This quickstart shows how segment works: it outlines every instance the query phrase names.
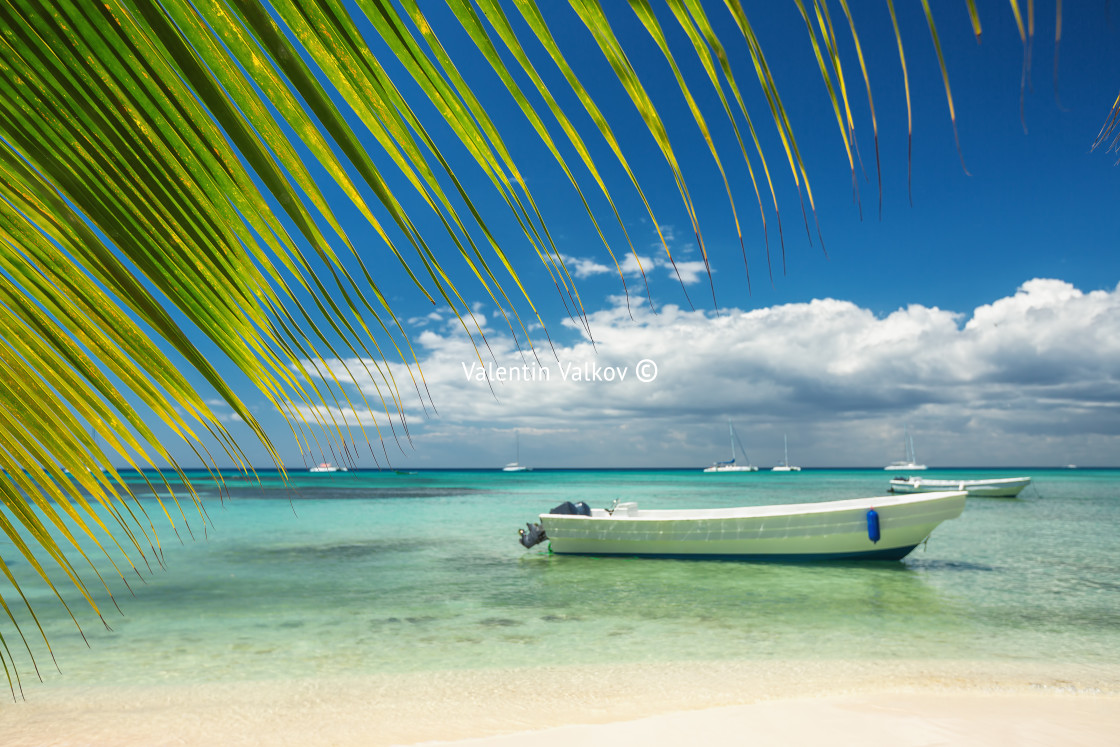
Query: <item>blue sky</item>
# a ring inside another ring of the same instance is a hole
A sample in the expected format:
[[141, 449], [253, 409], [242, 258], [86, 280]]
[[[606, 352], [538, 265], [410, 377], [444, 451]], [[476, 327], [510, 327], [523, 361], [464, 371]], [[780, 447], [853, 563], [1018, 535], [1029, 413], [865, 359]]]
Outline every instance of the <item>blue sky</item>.
[[[837, 26], [859, 143], [858, 205], [837, 125], [796, 7], [747, 9], [775, 75], [811, 179], [826, 256], [810, 214], [810, 238], [756, 78], [720, 4], [710, 4], [774, 173], [785, 242], [784, 268], [773, 210], [767, 198], [771, 280], [758, 209], [733, 133], [672, 17], [655, 6], [728, 170], [751, 272], [750, 290], [723, 183], [662, 58], [623, 3], [608, 3], [610, 16], [663, 119], [684, 172], [710, 256], [715, 299], [669, 169], [582, 26], [568, 8], [546, 3], [548, 21], [622, 141], [686, 283], [672, 275], [642, 203], [544, 57], [526, 46], [593, 149], [645, 268], [653, 310], [639, 276], [627, 272], [628, 312], [621, 281], [575, 194], [502, 90], [433, 9], [431, 21], [483, 99], [524, 171], [557, 247], [574, 273], [597, 349], [568, 315], [545, 270], [485, 181], [448, 143], [449, 156], [533, 295], [554, 347], [531, 328], [540, 363], [520, 356], [482, 289], [454, 258], [446, 265], [487, 332], [480, 360], [444, 310], [426, 303], [361, 223], [337, 205], [351, 236], [386, 287], [414, 342], [438, 415], [403, 388], [412, 444], [389, 452], [394, 467], [496, 467], [512, 458], [514, 430], [521, 432], [522, 461], [541, 467], [703, 466], [726, 452], [726, 419], [732, 418], [754, 463], [775, 464], [787, 433], [793, 460], [807, 466], [875, 466], [902, 457], [902, 432], [908, 424], [922, 460], [934, 465], [1118, 465], [1117, 375], [1120, 351], [1119, 171], [1116, 154], [1089, 150], [1119, 89], [1118, 31], [1102, 2], [1066, 7], [1055, 95], [1052, 9], [1039, 10], [1030, 79], [1020, 110], [1023, 47], [1007, 7], [983, 7], [984, 41], [977, 45], [963, 5], [935, 9], [958, 117], [959, 155], [936, 59], [920, 8], [898, 3], [914, 109], [912, 205], [908, 196], [906, 114], [897, 48], [885, 7], [855, 8], [878, 116], [883, 193], [880, 219], [874, 147], [866, 97], [847, 30]], [[473, 362], [518, 368], [529, 361], [552, 376], [545, 382], [475, 382], [467, 371]], [[259, 396], [242, 388], [291, 466], [305, 463], [282, 421]], [[614, 249], [625, 252], [625, 240], [589, 179], [583, 185]], [[599, 367], [629, 371], [624, 381], [573, 381], [562, 373]], [[632, 378], [640, 360], [655, 361], [659, 377], [645, 384]], [[440, 237], [434, 221], [419, 227], [430, 238]], [[251, 455], [262, 454], [231, 424]], [[533, 318], [525, 302], [516, 302], [527, 324]], [[367, 450], [356, 466], [375, 466]]]

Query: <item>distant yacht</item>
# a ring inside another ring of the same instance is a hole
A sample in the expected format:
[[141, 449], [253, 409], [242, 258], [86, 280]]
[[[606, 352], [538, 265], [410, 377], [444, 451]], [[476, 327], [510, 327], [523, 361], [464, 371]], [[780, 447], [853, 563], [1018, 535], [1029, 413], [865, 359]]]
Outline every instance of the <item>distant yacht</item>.
[[910, 437], [907, 430], [904, 436], [904, 442], [906, 449], [906, 461], [899, 461], [893, 462], [883, 469], [890, 471], [918, 471], [927, 469], [926, 465], [916, 463], [916, 459], [912, 437]]
[[779, 465], [772, 468], [771, 471], [784, 472], [798, 472], [802, 470], [799, 466], [792, 466], [789, 464], [788, 451], [788, 441], [786, 436], [784, 433], [783, 438], [785, 455], [783, 462]]
[[531, 471], [530, 467], [519, 464], [519, 433], [515, 430], [515, 452], [516, 460], [504, 466], [501, 471], [506, 472], [522, 472]]
[[322, 462], [313, 467], [309, 468], [308, 472], [315, 473], [345, 472], [349, 470], [345, 467], [340, 467], [328, 462]]
[[[728, 421], [731, 444], [731, 458], [727, 461], [718, 461], [703, 470], [706, 473], [749, 472], [757, 472], [759, 468], [750, 464], [744, 449], [736, 434], [730, 419]], [[736, 464], [735, 453], [735, 448], [737, 442], [746, 465], [741, 465]]]

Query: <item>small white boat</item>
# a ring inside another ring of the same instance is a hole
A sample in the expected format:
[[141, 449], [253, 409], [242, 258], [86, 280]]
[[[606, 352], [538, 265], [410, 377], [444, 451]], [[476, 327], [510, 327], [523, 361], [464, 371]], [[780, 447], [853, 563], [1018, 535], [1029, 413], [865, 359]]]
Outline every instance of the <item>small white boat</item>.
[[906, 556], [942, 522], [959, 516], [965, 507], [966, 491], [911, 494], [810, 503], [710, 509], [663, 510], [638, 509], [636, 503], [618, 503], [611, 509], [590, 509], [585, 503], [573, 504], [568, 502], [539, 517], [541, 522], [520, 530], [521, 543], [527, 548], [547, 539], [552, 553], [603, 556], [615, 555], [678, 558], [714, 558], [787, 562], [855, 559], [898, 560]]
[[906, 460], [893, 462], [884, 468], [886, 471], [922, 471], [927, 469], [926, 465], [917, 463], [912, 438], [907, 431], [904, 437], [904, 443], [906, 450]]
[[788, 442], [785, 434], [783, 437], [785, 455], [782, 463], [772, 468], [771, 471], [784, 472], [798, 472], [802, 470], [799, 466], [792, 466], [789, 464], [788, 451]]
[[[750, 464], [745, 451], [734, 430], [732, 423], [728, 420], [731, 444], [731, 458], [727, 461], [717, 461], [702, 471], [706, 473], [758, 472], [758, 467]], [[741, 465], [736, 463], [735, 453], [735, 447], [737, 443], [740, 451], [746, 464]]]
[[933, 479], [922, 477], [897, 477], [890, 480], [890, 492], [907, 494], [953, 490], [964, 490], [971, 496], [1004, 497], [1016, 497], [1031, 481], [1031, 477], [1019, 477], [965, 480], [943, 479]]
[[309, 468], [308, 472], [315, 473], [321, 473], [344, 472], [349, 471], [344, 467], [339, 467], [329, 462], [322, 462], [313, 467]]

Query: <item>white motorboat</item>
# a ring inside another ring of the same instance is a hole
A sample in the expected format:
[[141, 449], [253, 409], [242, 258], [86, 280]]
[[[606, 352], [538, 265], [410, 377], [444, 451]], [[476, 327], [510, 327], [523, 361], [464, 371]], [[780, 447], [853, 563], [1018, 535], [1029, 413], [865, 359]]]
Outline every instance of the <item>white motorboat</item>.
[[798, 466], [793, 466], [789, 464], [788, 451], [788, 441], [785, 435], [783, 437], [785, 454], [783, 462], [781, 464], [771, 468], [771, 472], [800, 472], [801, 468]]
[[347, 468], [334, 465], [329, 462], [322, 462], [313, 467], [309, 468], [308, 472], [315, 473], [323, 473], [344, 472], [348, 471]]
[[1016, 497], [1031, 481], [1031, 477], [1021, 477], [963, 480], [945, 479], [933, 479], [922, 477], [897, 477], [890, 480], [890, 491], [894, 493], [907, 494], [933, 492], [949, 490], [964, 490], [971, 496], [1004, 497]]
[[962, 514], [967, 494], [964, 490], [910, 495], [899, 495], [799, 504], [707, 509], [638, 509], [636, 503], [618, 503], [611, 509], [591, 509], [584, 503], [564, 503], [539, 517], [540, 522], [520, 530], [521, 542], [527, 548], [547, 539], [554, 554], [639, 556], [681, 558], [715, 558], [768, 561], [875, 560], [900, 560], [922, 543], [939, 524]]
[[[758, 472], [758, 467], [750, 464], [745, 452], [729, 418], [728, 422], [731, 444], [731, 458], [727, 461], [717, 461], [702, 471], [707, 473]], [[736, 464], [735, 449], [737, 443], [741, 454], [746, 464]]]
[[905, 461], [899, 461], [893, 462], [884, 468], [886, 471], [922, 471], [927, 469], [926, 465], [917, 463], [912, 438], [907, 431], [904, 437], [904, 443], [906, 450], [906, 456]]

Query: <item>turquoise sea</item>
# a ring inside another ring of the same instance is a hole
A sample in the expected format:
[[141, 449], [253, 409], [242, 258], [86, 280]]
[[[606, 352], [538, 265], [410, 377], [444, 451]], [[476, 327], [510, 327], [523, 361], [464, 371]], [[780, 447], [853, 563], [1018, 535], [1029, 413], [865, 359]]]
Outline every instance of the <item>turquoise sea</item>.
[[[180, 544], [148, 494], [143, 502], [159, 533], [165, 567], [130, 579], [131, 595], [104, 560], [96, 560], [122, 610], [98, 595], [110, 632], [70, 590], [65, 591], [89, 647], [64, 610], [5, 539], [0, 551], [26, 588], [62, 672], [56, 672], [26, 613], [18, 613], [45, 681], [40, 685], [6, 621], [0, 627], [22, 674], [25, 692], [57, 686], [228, 682], [521, 667], [538, 664], [657, 663], [741, 660], [950, 660], [1056, 663], [1114, 677], [1120, 670], [1120, 470], [929, 470], [928, 477], [1033, 476], [1033, 484], [1017, 499], [971, 498], [961, 518], [944, 523], [905, 561], [794, 565], [551, 556], [543, 544], [527, 551], [517, 542], [517, 529], [565, 499], [604, 506], [618, 498], [651, 508], [709, 507], [840, 499], [884, 494], [891, 473], [875, 470], [811, 470], [790, 474], [707, 475], [697, 471], [465, 471], [294, 473], [288, 486], [268, 472], [258, 482], [228, 475], [225, 496], [201, 472], [194, 475], [211, 522], [204, 532], [196, 512], [190, 539], [179, 518]], [[145, 482], [136, 474], [129, 478], [141, 496]]]

